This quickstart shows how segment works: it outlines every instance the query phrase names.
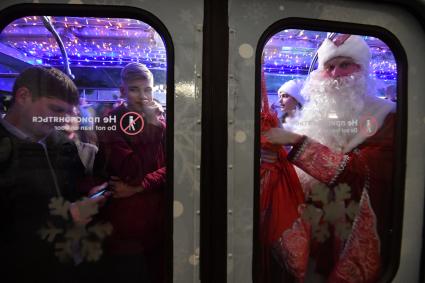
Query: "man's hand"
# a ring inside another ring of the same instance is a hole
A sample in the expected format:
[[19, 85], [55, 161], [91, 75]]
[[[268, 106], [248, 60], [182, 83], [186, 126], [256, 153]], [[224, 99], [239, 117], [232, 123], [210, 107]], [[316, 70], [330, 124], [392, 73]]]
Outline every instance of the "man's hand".
[[[92, 219], [92, 217], [98, 213], [98, 207], [104, 204], [107, 196], [101, 195], [94, 198], [86, 198], [82, 200], [71, 203], [69, 210], [73, 220], [75, 224], [80, 225], [85, 225], [89, 223]], [[106, 187], [107, 183], [103, 184], [93, 188], [90, 192], [98, 191]]]
[[262, 133], [268, 140], [269, 142], [273, 144], [288, 145], [292, 145], [296, 143], [302, 136], [292, 132], [286, 130], [282, 128], [271, 128], [270, 130]]
[[124, 198], [129, 197], [139, 192], [143, 192], [143, 188], [140, 186], [132, 186], [125, 183], [118, 177], [112, 175], [109, 182], [109, 186], [111, 187], [113, 193], [113, 197], [116, 198]]

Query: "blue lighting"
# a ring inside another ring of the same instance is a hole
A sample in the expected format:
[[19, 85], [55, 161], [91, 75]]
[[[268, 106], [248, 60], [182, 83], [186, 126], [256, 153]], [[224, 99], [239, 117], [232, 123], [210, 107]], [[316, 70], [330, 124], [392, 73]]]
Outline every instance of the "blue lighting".
[[[151, 68], [166, 69], [166, 50], [161, 38], [152, 27], [138, 20], [113, 18], [90, 18], [68, 17], [51, 17], [53, 25], [63, 40], [70, 62], [70, 66], [112, 66], [121, 67], [131, 61], [138, 61], [144, 63], [150, 62]], [[0, 41], [4, 46], [13, 48], [29, 58], [25, 61], [29, 63], [36, 61], [43, 64], [56, 66], [61, 65], [62, 58], [60, 49], [54, 38], [44, 26], [39, 16], [18, 19], [11, 23], [2, 31]], [[0, 47], [0, 52], [8, 54], [6, 48]]]
[[[288, 29], [276, 34], [269, 40], [264, 48], [263, 54], [264, 64], [263, 66], [266, 72], [278, 74], [289, 69], [299, 69], [303, 74], [307, 73], [316, 51], [322, 42], [327, 37], [327, 32], [322, 32], [302, 30]], [[369, 44], [372, 55], [371, 66], [371, 70], [376, 74], [378, 78], [384, 73], [392, 79], [395, 80], [397, 76], [397, 66], [393, 54], [387, 45], [379, 39], [374, 37], [366, 36], [364, 40]]]

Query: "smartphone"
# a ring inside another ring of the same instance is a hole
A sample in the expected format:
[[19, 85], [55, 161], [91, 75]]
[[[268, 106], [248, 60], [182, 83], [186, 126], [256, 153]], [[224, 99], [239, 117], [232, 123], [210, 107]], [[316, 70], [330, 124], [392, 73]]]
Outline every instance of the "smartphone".
[[109, 191], [109, 187], [108, 186], [95, 193], [89, 196], [89, 198], [93, 198], [92, 199], [103, 195], [107, 192]]

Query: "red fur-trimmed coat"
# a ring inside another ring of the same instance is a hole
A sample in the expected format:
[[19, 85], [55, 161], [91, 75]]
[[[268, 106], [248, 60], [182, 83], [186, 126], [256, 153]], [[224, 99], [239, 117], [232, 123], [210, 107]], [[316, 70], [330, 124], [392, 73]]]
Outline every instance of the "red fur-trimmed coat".
[[142, 132], [136, 135], [127, 135], [119, 128], [119, 122], [122, 116], [130, 111], [123, 105], [110, 112], [107, 116], [116, 116], [117, 131], [98, 131], [99, 145], [99, 151], [95, 163], [95, 171], [106, 173], [106, 178], [110, 176], [117, 176], [128, 184], [143, 186], [144, 191], [125, 198], [111, 198], [101, 211], [101, 215], [113, 225], [113, 231], [106, 243], [106, 252], [114, 254], [133, 254], [152, 250], [163, 244], [164, 227], [165, 193], [164, 189], [166, 177], [165, 158], [165, 135], [166, 131], [165, 124], [158, 126], [145, 123]]
[[391, 200], [393, 177], [394, 145], [395, 114], [391, 113], [386, 118], [379, 130], [372, 136], [367, 138], [354, 149], [346, 153], [338, 153], [319, 143], [306, 137], [296, 143], [287, 157], [292, 163], [320, 182], [312, 187], [304, 187], [307, 199], [302, 217], [310, 221], [313, 237], [311, 243], [310, 254], [316, 263], [316, 271], [326, 277], [328, 282], [375, 282], [387, 260], [385, 254], [388, 250], [391, 237], [391, 230], [390, 221], [392, 217]]

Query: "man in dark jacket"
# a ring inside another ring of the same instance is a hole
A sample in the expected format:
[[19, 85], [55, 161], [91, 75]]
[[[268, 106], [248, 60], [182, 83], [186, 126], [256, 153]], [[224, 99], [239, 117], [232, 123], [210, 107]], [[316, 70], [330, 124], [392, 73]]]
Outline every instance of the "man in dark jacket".
[[76, 189], [77, 182], [83, 177], [84, 168], [79, 158], [75, 144], [59, 132], [55, 130], [55, 126], [60, 126], [79, 100], [78, 90], [74, 84], [65, 74], [54, 68], [30, 67], [20, 74], [14, 83], [12, 104], [5, 117], [0, 120], [0, 214], [1, 221], [0, 238], [1, 262], [0, 266], [1, 282], [75, 282], [73, 277], [75, 273], [73, 261], [77, 259], [76, 249], [78, 245], [75, 237], [71, 241], [73, 228], [82, 227], [90, 221], [92, 215], [96, 213], [96, 205], [103, 197], [78, 201], [79, 196]]

